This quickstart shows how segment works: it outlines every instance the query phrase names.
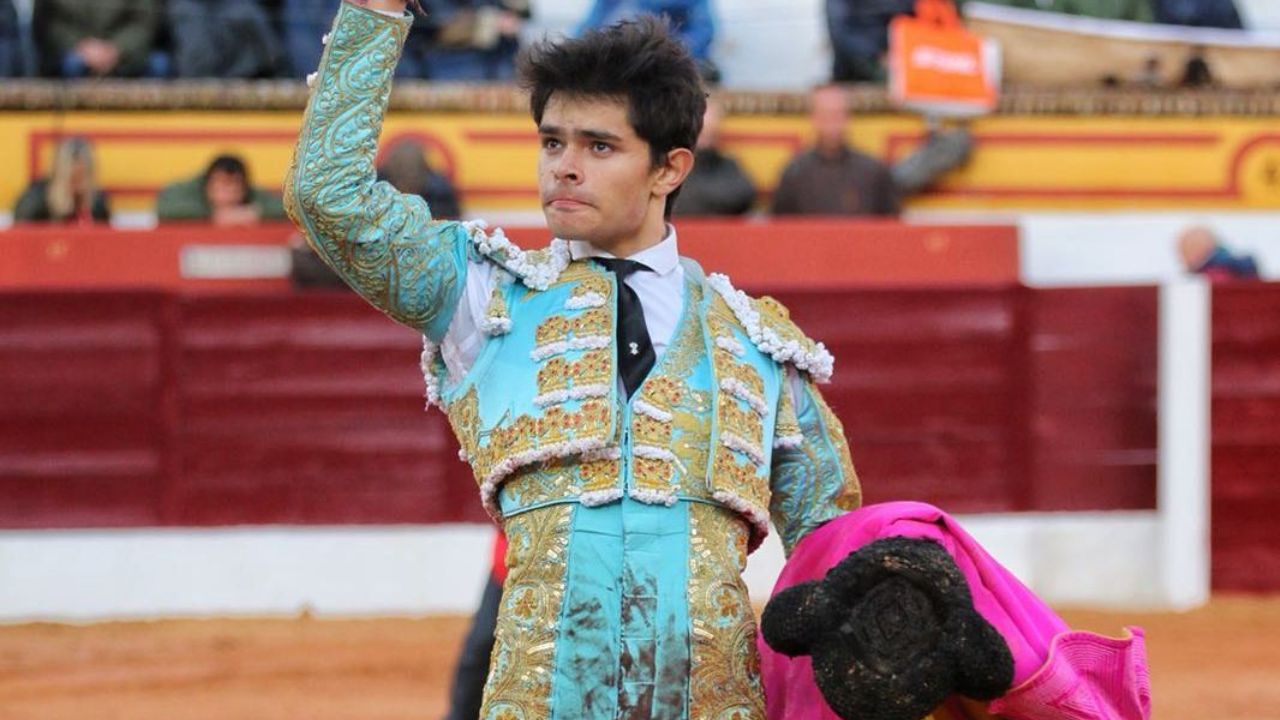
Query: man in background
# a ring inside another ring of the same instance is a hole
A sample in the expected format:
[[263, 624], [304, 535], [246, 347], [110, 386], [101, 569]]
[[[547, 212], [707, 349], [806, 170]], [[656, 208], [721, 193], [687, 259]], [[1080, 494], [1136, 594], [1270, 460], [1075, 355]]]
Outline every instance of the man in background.
[[1179, 235], [1177, 243], [1178, 252], [1183, 265], [1187, 272], [1204, 276], [1212, 282], [1239, 280], [1258, 280], [1260, 275], [1256, 261], [1251, 255], [1235, 254], [1221, 244], [1216, 235], [1206, 226], [1194, 225], [1184, 229]]
[[776, 215], [859, 215], [894, 216], [900, 212], [899, 194], [889, 169], [881, 162], [849, 146], [844, 135], [848, 120], [848, 98], [844, 87], [828, 85], [815, 89], [811, 97], [811, 117], [815, 135], [815, 145], [794, 157], [784, 170], [773, 198], [772, 212]]
[[757, 192], [755, 186], [734, 158], [722, 152], [720, 148], [721, 130], [724, 108], [720, 98], [711, 95], [708, 99], [701, 132], [697, 141], [694, 167], [684, 184], [674, 214], [681, 216], [730, 216], [747, 214], [754, 204]]
[[34, 32], [41, 55], [41, 74], [48, 77], [75, 78], [89, 76], [101, 77], [106, 76], [129, 77], [163, 74], [153, 61], [152, 55], [161, 19], [159, 3], [154, 0], [98, 0], [91, 2], [76, 0], [43, 0], [34, 6]]
[[251, 184], [248, 169], [241, 157], [225, 154], [215, 158], [200, 176], [166, 186], [158, 194], [156, 206], [159, 222], [188, 221], [205, 221], [220, 226], [252, 225], [262, 221], [278, 221], [286, 218], [279, 193], [257, 188]]

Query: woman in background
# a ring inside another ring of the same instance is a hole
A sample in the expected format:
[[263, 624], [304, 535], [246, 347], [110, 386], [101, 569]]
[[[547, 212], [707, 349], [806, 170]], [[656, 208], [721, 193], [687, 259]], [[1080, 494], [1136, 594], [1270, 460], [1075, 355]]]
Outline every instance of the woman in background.
[[75, 137], [66, 140], [58, 147], [50, 174], [31, 183], [20, 197], [14, 211], [14, 222], [46, 222], [90, 224], [96, 222], [108, 222], [110, 214], [107, 197], [97, 186], [92, 146], [86, 138]]

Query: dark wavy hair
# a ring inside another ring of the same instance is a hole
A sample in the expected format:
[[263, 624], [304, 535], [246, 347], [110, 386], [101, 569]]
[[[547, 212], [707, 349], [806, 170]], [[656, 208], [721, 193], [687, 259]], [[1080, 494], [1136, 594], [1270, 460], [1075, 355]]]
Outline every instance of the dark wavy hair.
[[[667, 21], [651, 15], [587, 31], [581, 37], [554, 41], [545, 39], [523, 50], [518, 64], [521, 83], [530, 93], [530, 110], [535, 123], [540, 124], [548, 101], [555, 92], [570, 97], [601, 97], [625, 99], [629, 122], [636, 134], [648, 143], [654, 168], [665, 163], [668, 151], [678, 148], [694, 149], [701, 129], [707, 98], [696, 63], [684, 45], [674, 37]], [[679, 188], [667, 197], [665, 213], [669, 219]]]

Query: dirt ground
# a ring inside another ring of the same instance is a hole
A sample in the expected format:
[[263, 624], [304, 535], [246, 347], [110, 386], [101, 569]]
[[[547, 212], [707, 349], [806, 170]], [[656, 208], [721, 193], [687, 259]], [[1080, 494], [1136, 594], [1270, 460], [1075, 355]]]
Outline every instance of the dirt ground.
[[[443, 714], [452, 659], [467, 625], [464, 617], [435, 617], [419, 619], [335, 620], [232, 620], [113, 623], [79, 626], [47, 624], [0, 626], [0, 717], [4, 720], [398, 720], [438, 718]], [[1157, 720], [1257, 720], [1280, 718], [1280, 601], [1279, 597], [1218, 597], [1210, 606], [1186, 614], [1148, 614], [1065, 611], [1074, 627], [1115, 634], [1123, 624], [1142, 624], [1148, 633]]]

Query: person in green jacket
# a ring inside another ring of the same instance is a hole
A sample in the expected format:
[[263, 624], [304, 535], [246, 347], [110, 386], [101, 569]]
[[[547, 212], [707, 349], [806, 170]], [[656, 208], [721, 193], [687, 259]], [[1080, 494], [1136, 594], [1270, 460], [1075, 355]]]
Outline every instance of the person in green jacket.
[[33, 28], [41, 54], [41, 74], [50, 77], [82, 77], [164, 75], [162, 64], [152, 55], [161, 18], [160, 3], [156, 0], [95, 0], [89, 3], [78, 0], [42, 0], [34, 5]]
[[216, 157], [199, 176], [165, 186], [157, 196], [156, 209], [159, 222], [205, 221], [222, 226], [255, 224], [264, 221], [278, 221], [286, 218], [280, 193], [253, 187], [247, 167], [240, 157], [225, 154]]
[[1150, 0], [983, 0], [998, 5], [1036, 10], [1040, 10], [1105, 19], [1147, 22], [1155, 22], [1155, 17]]

